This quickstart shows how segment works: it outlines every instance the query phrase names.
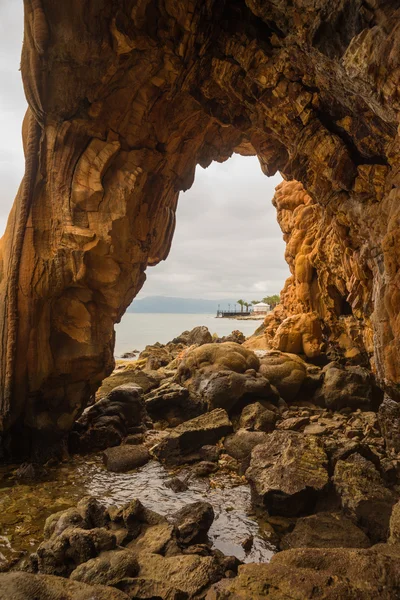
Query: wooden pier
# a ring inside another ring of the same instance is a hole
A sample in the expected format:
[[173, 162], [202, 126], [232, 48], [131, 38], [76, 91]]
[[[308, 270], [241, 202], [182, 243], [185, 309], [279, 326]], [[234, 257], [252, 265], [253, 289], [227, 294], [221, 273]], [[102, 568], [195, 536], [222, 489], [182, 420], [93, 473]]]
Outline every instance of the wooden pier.
[[242, 311], [227, 310], [229, 311], [218, 310], [217, 313], [216, 317], [219, 318], [233, 318], [249, 316], [253, 313], [250, 311], [246, 311], [240, 312]]

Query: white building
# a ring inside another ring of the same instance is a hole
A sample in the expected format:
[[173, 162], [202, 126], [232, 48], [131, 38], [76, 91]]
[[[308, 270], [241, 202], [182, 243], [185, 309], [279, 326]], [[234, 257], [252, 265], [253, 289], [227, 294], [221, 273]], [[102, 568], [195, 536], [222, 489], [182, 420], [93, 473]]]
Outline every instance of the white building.
[[267, 314], [271, 309], [270, 305], [266, 303], [262, 302], [258, 303], [253, 306], [253, 313], [256, 314]]

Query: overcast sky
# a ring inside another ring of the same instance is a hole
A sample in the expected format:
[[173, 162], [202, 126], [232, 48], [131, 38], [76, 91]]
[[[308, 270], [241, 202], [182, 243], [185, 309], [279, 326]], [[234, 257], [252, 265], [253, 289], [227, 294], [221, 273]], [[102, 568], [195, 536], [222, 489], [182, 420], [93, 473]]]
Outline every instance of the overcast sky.
[[[288, 269], [283, 257], [285, 247], [271, 201], [275, 187], [281, 180], [280, 175], [270, 178], [263, 175], [256, 158], [235, 155], [224, 164], [214, 163], [205, 171], [198, 166], [195, 181], [191, 189], [180, 196], [177, 214], [177, 227], [170, 255], [167, 260], [147, 271], [147, 280], [139, 296], [158, 295], [216, 299], [236, 299], [240, 297], [248, 301], [279, 292], [288, 274]], [[0, 232], [4, 231], [8, 214], [24, 170], [21, 135], [21, 125], [26, 106], [19, 69], [23, 27], [22, 0], [0, 0], [0, 129]]]

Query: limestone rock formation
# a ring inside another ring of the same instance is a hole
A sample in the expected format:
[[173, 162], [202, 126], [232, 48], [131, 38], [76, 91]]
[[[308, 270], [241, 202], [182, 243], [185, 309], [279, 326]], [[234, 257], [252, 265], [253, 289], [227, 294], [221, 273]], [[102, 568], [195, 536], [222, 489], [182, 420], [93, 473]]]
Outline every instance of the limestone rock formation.
[[[393, 396], [398, 394], [400, 380], [399, 259], [399, 140], [397, 130], [399, 109], [399, 10], [396, 2], [380, 0], [296, 0], [292, 2], [251, 0], [154, 0], [100, 0], [95, 2], [39, 0], [26, 0], [22, 76], [29, 107], [23, 130], [27, 169], [0, 245], [0, 409], [3, 452], [31, 453], [34, 448], [51, 455], [102, 380], [113, 368], [114, 326], [144, 283], [146, 269], [167, 257], [173, 236], [178, 193], [191, 187], [197, 163], [205, 167], [213, 160], [224, 161], [234, 152], [257, 155], [266, 176], [280, 170], [287, 182], [278, 190], [275, 201], [287, 240], [292, 276], [283, 293], [284, 310], [271, 318], [281, 322], [276, 348], [294, 351], [298, 346], [310, 357], [322, 350], [326, 335], [350, 356], [365, 355], [371, 359], [380, 381]], [[290, 336], [283, 321], [294, 317], [296, 336]]]

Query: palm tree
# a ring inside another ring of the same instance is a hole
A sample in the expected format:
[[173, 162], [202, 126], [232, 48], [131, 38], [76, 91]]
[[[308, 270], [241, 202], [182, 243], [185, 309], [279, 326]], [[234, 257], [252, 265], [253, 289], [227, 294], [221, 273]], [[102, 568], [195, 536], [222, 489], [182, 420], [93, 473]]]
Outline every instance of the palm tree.
[[252, 300], [251, 303], [252, 304], [254, 305], [260, 303], [260, 300]]
[[247, 309], [248, 312], [250, 305], [251, 307], [251, 303], [246, 302], [244, 303]]
[[241, 308], [241, 312], [243, 312], [243, 307], [247, 304], [243, 301], [245, 300], [240, 299], [238, 301], [237, 299], [237, 304], [239, 304]]

